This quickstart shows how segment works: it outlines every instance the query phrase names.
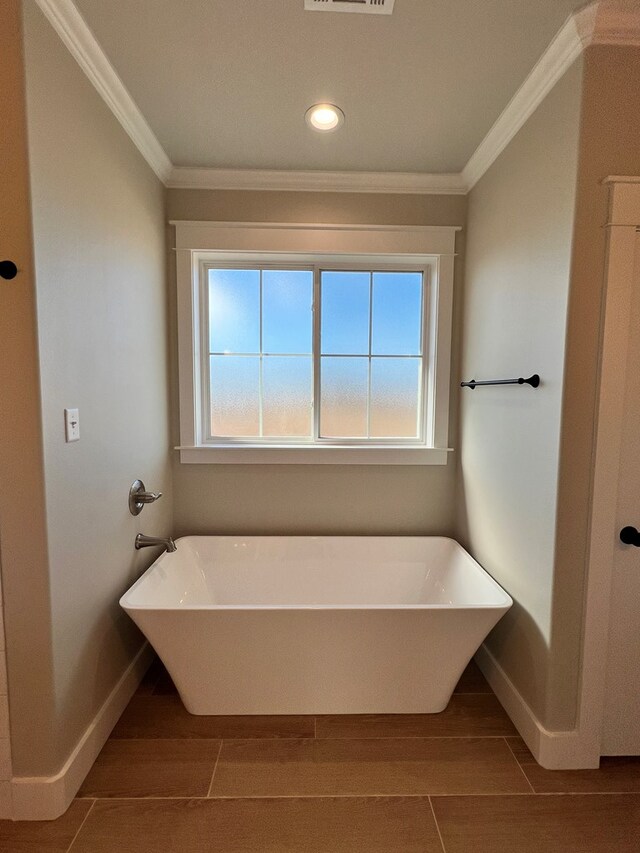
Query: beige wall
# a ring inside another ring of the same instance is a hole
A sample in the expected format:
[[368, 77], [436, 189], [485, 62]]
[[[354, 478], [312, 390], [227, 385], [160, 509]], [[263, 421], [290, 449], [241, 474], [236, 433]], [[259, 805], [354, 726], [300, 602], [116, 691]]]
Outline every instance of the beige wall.
[[[177, 536], [190, 533], [405, 534], [454, 534], [455, 463], [450, 459], [448, 466], [205, 465], [181, 464], [174, 454], [175, 528]], [[167, 194], [168, 219], [239, 221], [396, 224], [465, 225], [467, 198], [460, 196], [413, 196], [409, 195], [178, 190], [170, 189]], [[173, 340], [173, 442], [178, 445], [177, 400], [177, 355]], [[462, 259], [457, 258], [456, 297], [461, 285]], [[171, 279], [175, 289], [175, 258], [169, 257]], [[463, 253], [464, 234], [459, 235], [457, 251]], [[451, 435], [455, 435], [455, 406], [452, 411]], [[171, 229], [168, 246], [175, 245]], [[453, 377], [458, 376], [454, 357]], [[454, 352], [458, 338], [454, 331]]]
[[551, 706], [548, 690], [554, 592], [555, 531], [566, 324], [578, 154], [582, 68], [581, 59], [570, 69], [472, 191], [469, 200], [468, 239], [463, 318], [462, 372], [469, 378], [502, 378], [540, 373], [541, 388], [493, 387], [462, 391], [460, 407], [460, 473], [458, 509], [459, 534], [472, 553], [514, 598], [514, 605], [492, 634], [487, 644], [519, 691], [544, 724], [571, 723], [574, 683], [559, 685]]
[[463, 225], [466, 217], [466, 197], [458, 195], [405, 195], [361, 193], [301, 192], [258, 192], [222, 190], [218, 191], [169, 189], [167, 195], [167, 215], [169, 220], [196, 220], [266, 222], [337, 223], [343, 224], [442, 225]]
[[[0, 552], [6, 636], [12, 640], [7, 662], [12, 679], [11, 704], [12, 714], [28, 729], [34, 754], [40, 755], [44, 764], [51, 763], [53, 690], [48, 571], [39, 387], [34, 276], [32, 254], [22, 43], [21, 3], [17, 0], [7, 0], [0, 4], [0, 31], [3, 35], [3, 47], [0, 53], [0, 113], [3, 122], [0, 137], [0, 259], [10, 258], [18, 265], [19, 275], [12, 281], [0, 280]], [[4, 707], [1, 742], [3, 779], [10, 778], [7, 721]], [[0, 814], [9, 815], [9, 783], [0, 784]]]
[[[14, 771], [18, 776], [56, 773], [140, 646], [141, 636], [118, 605], [118, 597], [152, 558], [150, 552], [136, 553], [132, 547], [136, 532], [169, 533], [173, 506], [170, 485], [166, 339], [167, 335], [163, 188], [34, 3], [24, 3], [28, 140], [35, 268], [49, 571], [46, 575], [44, 557], [22, 564], [8, 592], [7, 634]], [[134, 519], [127, 510], [127, 492], [135, 477], [142, 477], [148, 486], [166, 492], [162, 501]], [[64, 442], [63, 408], [79, 406], [81, 439], [72, 445]], [[47, 643], [28, 645], [29, 634], [48, 630]], [[32, 537], [30, 512], [22, 516], [22, 538]], [[33, 495], [37, 522], [38, 492]]]
[[581, 652], [580, 626], [582, 617], [592, 481], [592, 471], [599, 374], [599, 360], [606, 240], [608, 191], [602, 180], [611, 175], [640, 175], [640, 48], [595, 46], [588, 49], [585, 55], [579, 164], [566, 349], [565, 387], [562, 415], [563, 424], [558, 495], [557, 544], [552, 634], [552, 653], [548, 693], [550, 703], [566, 693], [566, 684], [575, 684]]

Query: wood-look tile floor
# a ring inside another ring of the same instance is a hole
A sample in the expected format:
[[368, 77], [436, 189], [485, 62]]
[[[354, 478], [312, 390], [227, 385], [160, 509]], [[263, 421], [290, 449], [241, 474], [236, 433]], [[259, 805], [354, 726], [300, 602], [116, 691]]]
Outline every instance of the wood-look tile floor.
[[436, 715], [275, 716], [254, 717], [194, 717], [185, 711], [167, 674], [156, 661], [127, 708], [66, 815], [53, 822], [0, 822], [0, 852], [7, 853], [307, 853], [551, 853], [638, 853], [640, 849], [640, 759], [604, 759], [600, 771], [546, 771], [535, 762], [474, 663], [466, 670], [446, 711]]

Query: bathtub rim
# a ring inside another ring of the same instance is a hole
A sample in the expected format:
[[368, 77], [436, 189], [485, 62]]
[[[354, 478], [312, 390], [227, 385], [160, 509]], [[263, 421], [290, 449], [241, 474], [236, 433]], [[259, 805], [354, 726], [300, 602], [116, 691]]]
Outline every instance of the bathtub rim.
[[443, 540], [451, 542], [471, 560], [474, 571], [482, 575], [484, 581], [492, 587], [501, 601], [481, 604], [462, 603], [424, 604], [266, 604], [198, 604], [170, 605], [131, 603], [127, 600], [164, 561], [172, 556], [166, 552], [160, 555], [124, 593], [119, 600], [119, 605], [127, 612], [133, 611], [184, 612], [198, 611], [207, 612], [262, 612], [345, 611], [449, 611], [486, 610], [507, 612], [513, 606], [513, 599], [480, 563], [453, 537], [418, 535], [308, 535], [260, 534], [256, 535], [216, 534], [207, 535], [193, 534], [175, 539], [177, 545], [184, 540], [200, 538], [213, 539], [278, 539], [311, 540], [323, 539], [342, 540], [365, 539], [369, 540], [406, 539]]

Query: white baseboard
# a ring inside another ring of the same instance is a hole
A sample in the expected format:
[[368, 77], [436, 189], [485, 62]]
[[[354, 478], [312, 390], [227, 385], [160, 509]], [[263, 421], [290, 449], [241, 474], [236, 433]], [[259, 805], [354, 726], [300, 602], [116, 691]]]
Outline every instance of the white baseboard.
[[594, 733], [579, 726], [575, 729], [563, 731], [552, 731], [545, 728], [509, 678], [489, 649], [483, 644], [475, 655], [476, 662], [502, 705], [539, 764], [546, 769], [586, 769], [598, 767], [600, 758], [598, 740]]
[[[153, 649], [145, 643], [118, 682], [86, 730], [62, 768], [56, 775], [43, 777], [14, 777], [11, 781], [11, 816], [14, 820], [54, 820], [67, 810], [119, 718], [133, 695], [153, 658]], [[488, 648], [483, 644], [476, 654], [475, 659], [482, 672], [537, 761], [546, 769], [574, 769], [598, 767], [600, 755], [596, 737], [578, 728], [566, 731], [550, 731], [542, 725]]]
[[133, 695], [153, 658], [153, 651], [146, 642], [124, 673], [85, 731], [60, 771], [53, 776], [33, 777], [14, 777], [11, 781], [11, 817], [15, 820], [53, 820], [63, 814], [68, 808], [122, 713]]

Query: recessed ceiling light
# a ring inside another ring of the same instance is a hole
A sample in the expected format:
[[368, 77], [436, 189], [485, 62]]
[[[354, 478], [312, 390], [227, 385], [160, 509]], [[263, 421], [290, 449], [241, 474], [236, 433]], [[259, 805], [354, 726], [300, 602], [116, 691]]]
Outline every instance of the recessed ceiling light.
[[305, 116], [307, 124], [315, 130], [322, 132], [329, 132], [334, 130], [341, 126], [344, 122], [344, 114], [341, 109], [334, 105], [327, 103], [313, 105], [306, 111]]

